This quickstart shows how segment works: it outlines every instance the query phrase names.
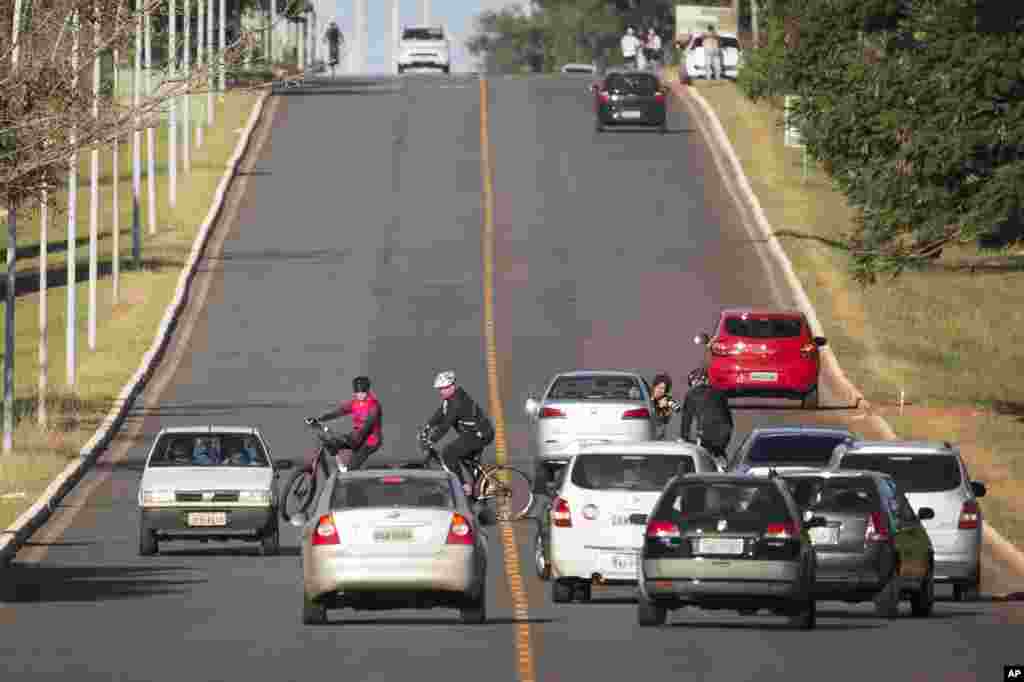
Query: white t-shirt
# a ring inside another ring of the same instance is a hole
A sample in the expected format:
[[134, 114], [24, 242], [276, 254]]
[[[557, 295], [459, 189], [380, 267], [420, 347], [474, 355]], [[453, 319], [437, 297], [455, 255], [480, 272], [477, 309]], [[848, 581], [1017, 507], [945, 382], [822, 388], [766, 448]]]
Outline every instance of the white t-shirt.
[[620, 42], [622, 53], [624, 57], [631, 57], [635, 56], [640, 43], [639, 39], [634, 35], [625, 34], [622, 38]]

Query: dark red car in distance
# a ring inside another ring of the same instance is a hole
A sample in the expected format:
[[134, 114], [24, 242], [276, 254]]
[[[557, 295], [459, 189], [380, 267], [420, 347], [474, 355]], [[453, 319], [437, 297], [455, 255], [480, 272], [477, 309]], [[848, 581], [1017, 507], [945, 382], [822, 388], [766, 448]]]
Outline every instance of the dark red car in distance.
[[699, 334], [694, 339], [698, 345], [706, 346], [706, 365], [711, 384], [731, 397], [769, 397], [801, 400], [805, 409], [818, 408], [818, 384], [820, 368], [819, 348], [827, 343], [825, 337], [814, 337], [804, 313], [796, 311], [744, 308], [722, 310], [713, 335]]

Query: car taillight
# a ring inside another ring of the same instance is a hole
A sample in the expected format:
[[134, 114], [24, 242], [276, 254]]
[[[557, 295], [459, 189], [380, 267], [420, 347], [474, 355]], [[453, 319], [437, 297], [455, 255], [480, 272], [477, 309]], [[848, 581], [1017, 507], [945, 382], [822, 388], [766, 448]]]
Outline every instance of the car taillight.
[[467, 519], [460, 514], [454, 513], [451, 522], [446, 544], [453, 545], [473, 545], [474, 541], [472, 529]]
[[650, 411], [646, 408], [637, 408], [635, 409], [627, 410], [622, 415], [622, 419], [650, 419]]
[[548, 407], [543, 407], [540, 411], [539, 418], [564, 418], [567, 416], [563, 411], [556, 408]]
[[958, 529], [976, 529], [979, 525], [979, 508], [977, 502], [973, 501], [965, 501], [962, 506], [959, 518]]
[[555, 527], [566, 528], [572, 527], [570, 508], [568, 503], [564, 498], [556, 497], [553, 502], [552, 506], [551, 515], [552, 523]]
[[713, 356], [727, 356], [733, 353], [733, 349], [725, 343], [717, 341], [711, 344], [710, 349]]
[[801, 356], [805, 358], [809, 358], [816, 354], [817, 350], [817, 346], [813, 343], [809, 343], [801, 346], [800, 351]]
[[312, 538], [312, 546], [327, 545], [336, 545], [340, 544], [340, 538], [336, 527], [332, 520], [331, 514], [327, 514], [320, 517]]
[[792, 539], [797, 537], [799, 533], [796, 524], [792, 521], [788, 521], [781, 523], [769, 523], [763, 537], [775, 539]]
[[601, 91], [597, 94], [601, 102], [606, 103], [610, 101], [610, 94], [606, 91]]
[[890, 538], [888, 528], [881, 512], [871, 512], [868, 518], [868, 522], [865, 534], [865, 543], [884, 542], [888, 542]]
[[660, 91], [655, 94], [655, 101], [659, 103], [663, 103], [665, 100], [665, 93], [661, 91]]
[[676, 524], [666, 521], [653, 520], [648, 522], [645, 533], [645, 536], [650, 539], [677, 539], [681, 537], [681, 533], [680, 529]]

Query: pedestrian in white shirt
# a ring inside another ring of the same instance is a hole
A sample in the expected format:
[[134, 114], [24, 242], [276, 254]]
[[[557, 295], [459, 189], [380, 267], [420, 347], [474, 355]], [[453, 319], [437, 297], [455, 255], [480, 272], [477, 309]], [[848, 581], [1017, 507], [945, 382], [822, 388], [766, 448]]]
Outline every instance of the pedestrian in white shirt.
[[635, 68], [637, 64], [637, 57], [641, 44], [632, 27], [628, 27], [626, 33], [621, 39], [620, 44], [622, 55], [626, 64], [631, 67]]

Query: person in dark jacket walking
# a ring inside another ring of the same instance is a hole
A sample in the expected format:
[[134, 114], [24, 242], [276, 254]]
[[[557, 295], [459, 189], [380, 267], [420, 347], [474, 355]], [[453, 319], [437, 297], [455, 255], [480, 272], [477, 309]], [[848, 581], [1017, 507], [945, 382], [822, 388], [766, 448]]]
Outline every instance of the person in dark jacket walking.
[[492, 423], [473, 399], [462, 387], [457, 385], [455, 371], [443, 371], [436, 376], [433, 387], [439, 391], [442, 403], [425, 425], [430, 429], [430, 442], [437, 443], [450, 430], [455, 430], [457, 437], [447, 444], [440, 454], [449, 470], [456, 474], [468, 496], [472, 493], [472, 481], [468, 483], [463, 474], [464, 461], [477, 458], [485, 447], [493, 441], [495, 433]]
[[671, 396], [672, 378], [666, 373], [659, 373], [652, 379], [652, 396], [655, 430], [654, 440], [665, 440], [668, 436], [670, 423], [674, 414], [680, 412], [682, 408], [681, 404]]
[[721, 391], [711, 386], [706, 369], [702, 367], [692, 371], [688, 376], [689, 389], [684, 400], [682, 411], [680, 436], [684, 441], [697, 442], [706, 449], [724, 465], [726, 458], [726, 447], [731, 439], [734, 424], [727, 396]]

